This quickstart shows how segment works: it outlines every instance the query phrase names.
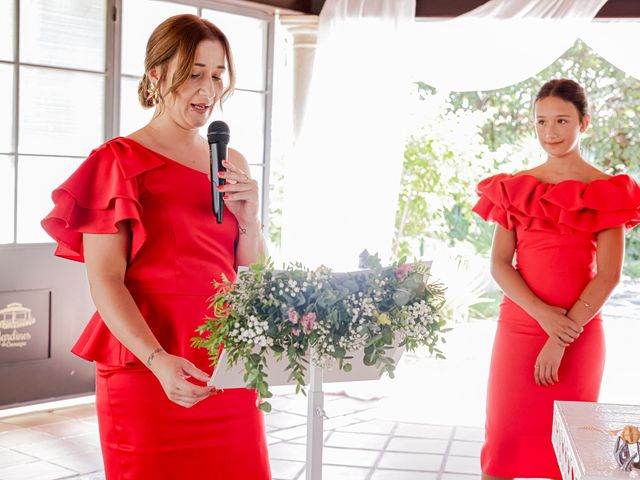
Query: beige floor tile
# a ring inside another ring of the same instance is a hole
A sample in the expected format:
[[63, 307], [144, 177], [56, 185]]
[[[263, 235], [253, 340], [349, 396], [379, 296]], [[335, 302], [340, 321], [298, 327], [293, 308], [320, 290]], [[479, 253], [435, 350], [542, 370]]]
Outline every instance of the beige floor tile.
[[270, 431], [269, 434], [270, 436], [284, 440], [302, 439], [303, 442], [306, 442], [306, 425], [289, 428], [281, 429]]
[[449, 426], [433, 425], [429, 425], [414, 423], [398, 423], [398, 426], [394, 433], [397, 436], [402, 436], [423, 438], [442, 439], [449, 439], [453, 431], [453, 427]]
[[363, 467], [373, 467], [380, 455], [380, 452], [373, 450], [352, 449], [328, 447], [325, 447], [323, 451], [323, 464]]
[[0, 447], [8, 447], [12, 448], [14, 447], [32, 443], [36, 443], [56, 439], [54, 436], [41, 432], [25, 428], [0, 434]]
[[392, 470], [376, 469], [371, 478], [371, 480], [438, 480], [439, 473], [434, 472], [405, 471], [397, 470]]
[[56, 415], [72, 418], [77, 418], [96, 417], [96, 409], [95, 404], [91, 403], [91, 404], [80, 405], [51, 411]]
[[76, 442], [99, 448], [100, 448], [100, 441], [99, 432], [93, 432], [91, 433], [85, 434], [69, 437], [66, 439]]
[[469, 457], [455, 456], [449, 455], [445, 467], [445, 472], [456, 473], [477, 474], [481, 474], [480, 463], [479, 458], [475, 457]]
[[409, 452], [420, 453], [441, 454], [445, 454], [446, 452], [449, 441], [444, 439], [433, 439], [409, 437], [393, 437], [386, 448], [387, 451]]
[[74, 436], [91, 433], [98, 433], [98, 428], [97, 424], [93, 424], [76, 420], [72, 420], [70, 421], [60, 422], [56, 423], [36, 426], [31, 427], [35, 430], [44, 432], [62, 438]]
[[55, 480], [65, 478], [76, 473], [68, 469], [43, 461], [38, 461], [29, 463], [14, 465], [9, 467], [0, 469], [0, 480]]
[[482, 444], [481, 442], [467, 441], [456, 441], [451, 442], [451, 447], [449, 451], [449, 455], [479, 457], [481, 452]]
[[101, 471], [104, 467], [101, 453], [98, 451], [89, 451], [91, 452], [78, 453], [50, 459], [49, 462], [63, 467], [81, 474], [91, 473], [92, 472]]
[[51, 458], [86, 452], [97, 451], [96, 447], [84, 443], [78, 442], [68, 439], [55, 438], [55, 439], [40, 442], [14, 446], [13, 449], [21, 453], [42, 459], [47, 460]]
[[391, 434], [396, 426], [396, 422], [385, 421], [381, 421], [373, 420], [371, 421], [361, 422], [351, 425], [344, 427], [339, 428], [338, 430], [343, 432], [360, 433], [368, 433], [387, 434]]
[[26, 463], [35, 461], [34, 457], [26, 455], [22, 453], [11, 450], [10, 449], [0, 448], [0, 468], [4, 468], [13, 465], [22, 463]]
[[460, 440], [483, 442], [485, 438], [484, 435], [484, 429], [479, 428], [465, 427], [456, 427], [455, 435], [455, 439]]
[[270, 462], [272, 476], [274, 480], [292, 480], [296, 479], [304, 467], [304, 462], [298, 462], [279, 460], [274, 460]]
[[481, 475], [462, 474], [448, 473], [443, 473], [440, 480], [479, 480], [481, 479]]
[[388, 435], [370, 434], [339, 432], [339, 431], [332, 434], [325, 443], [325, 445], [330, 447], [355, 448], [379, 450], [383, 450], [388, 439]]
[[269, 459], [300, 461], [303, 462], [306, 460], [306, 446], [301, 444], [293, 444], [284, 442], [269, 446]]
[[34, 413], [5, 418], [1, 421], [4, 423], [26, 428], [34, 426], [41, 426], [54, 423], [63, 422], [69, 419], [67, 419], [47, 412], [41, 412], [37, 413]]
[[306, 425], [307, 420], [305, 416], [300, 415], [296, 415], [284, 412], [279, 412], [275, 413], [269, 414], [265, 417], [267, 428], [280, 429], [289, 428], [302, 425]]
[[406, 470], [411, 470], [439, 472], [444, 458], [442, 455], [438, 455], [411, 453], [389, 452], [385, 452], [378, 464], [379, 468]]
[[6, 432], [20, 429], [21, 427], [16, 425], [0, 422], [0, 433], [2, 433]]
[[105, 480], [105, 476], [104, 472], [97, 472], [93, 473], [84, 475], [80, 475], [77, 477], [75, 477], [71, 480]]
[[324, 421], [324, 430], [342, 430], [350, 427], [361, 422], [355, 419], [350, 415], [345, 415], [341, 416], [332, 416]]
[[343, 466], [323, 465], [323, 478], [334, 480], [366, 480], [371, 469], [365, 468], [360, 468]]

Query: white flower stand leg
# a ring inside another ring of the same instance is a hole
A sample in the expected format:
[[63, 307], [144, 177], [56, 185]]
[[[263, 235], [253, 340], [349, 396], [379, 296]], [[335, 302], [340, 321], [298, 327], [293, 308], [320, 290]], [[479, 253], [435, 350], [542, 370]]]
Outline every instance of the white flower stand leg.
[[318, 367], [311, 363], [309, 368], [310, 374], [308, 397], [307, 436], [306, 459], [306, 480], [322, 480], [323, 444], [324, 439], [323, 430], [323, 423], [326, 416], [324, 409], [323, 374], [322, 368]]

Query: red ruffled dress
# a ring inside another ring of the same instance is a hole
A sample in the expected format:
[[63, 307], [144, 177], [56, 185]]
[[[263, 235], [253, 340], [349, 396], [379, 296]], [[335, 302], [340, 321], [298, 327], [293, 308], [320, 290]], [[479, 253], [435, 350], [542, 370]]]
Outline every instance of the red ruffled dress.
[[[41, 225], [59, 243], [55, 255], [83, 262], [82, 233], [115, 233], [117, 222], [128, 222], [131, 230], [131, 243], [125, 282], [143, 316], [158, 340], [167, 352], [186, 358], [206, 373], [212, 371], [206, 350], [190, 348], [190, 340], [207, 314], [207, 299], [213, 294], [211, 281], [222, 274], [235, 279], [235, 248], [238, 238], [237, 222], [229, 211], [225, 210], [223, 223], [218, 225], [212, 214], [210, 201], [211, 183], [206, 175], [154, 152], [130, 139], [119, 137], [95, 149], [81, 166], [51, 195], [56, 206]], [[126, 348], [114, 337], [96, 311], [72, 351], [81, 357], [97, 363], [96, 404], [107, 480], [186, 479], [265, 480], [270, 478], [263, 414], [256, 408], [256, 392], [243, 389], [231, 389], [186, 408], [169, 401], [155, 376]]]
[[[596, 236], [600, 230], [624, 225], [629, 229], [640, 223], [640, 188], [629, 176], [620, 175], [587, 183], [570, 180], [554, 184], [543, 183], [533, 176], [500, 174], [483, 180], [478, 186], [479, 201], [472, 210], [486, 220], [492, 221], [516, 233], [516, 268], [531, 290], [547, 304], [570, 309], [595, 274]], [[551, 443], [553, 404], [555, 400], [597, 402], [606, 353], [600, 313], [586, 325], [582, 334], [565, 352], [559, 371], [559, 383], [549, 387], [537, 386], [534, 381], [533, 368], [538, 355], [548, 337], [537, 321], [505, 295], [500, 310], [490, 369], [487, 403], [486, 436], [481, 455], [482, 471], [493, 476], [517, 477], [562, 478]]]

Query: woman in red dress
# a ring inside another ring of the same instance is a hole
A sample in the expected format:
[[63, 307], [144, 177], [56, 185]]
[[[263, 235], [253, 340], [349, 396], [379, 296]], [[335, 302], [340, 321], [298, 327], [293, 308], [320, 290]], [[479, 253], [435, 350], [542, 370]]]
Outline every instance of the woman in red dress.
[[554, 400], [597, 402], [605, 356], [601, 308], [619, 281], [623, 260], [625, 231], [640, 222], [640, 187], [627, 175], [609, 176], [586, 162], [580, 155], [579, 138], [589, 125], [587, 100], [583, 88], [572, 80], [556, 79], [546, 83], [537, 94], [534, 105], [537, 137], [548, 158], [542, 165], [515, 175], [499, 174], [484, 180], [478, 186], [479, 200], [473, 210], [485, 219], [497, 223], [491, 255], [491, 273], [505, 294], [499, 316], [490, 369], [487, 404], [486, 437], [481, 456], [483, 479], [525, 477], [561, 478], [551, 439]]
[[[242, 155], [230, 149], [227, 165], [223, 222], [219, 225], [211, 213], [208, 142], [197, 133], [208, 120], [216, 103], [224, 100], [233, 88], [235, 75], [229, 43], [223, 33], [211, 23], [191, 14], [168, 18], [152, 34], [147, 45], [144, 76], [139, 85], [140, 102], [146, 107], [155, 106], [155, 114], [149, 124], [125, 138], [116, 138], [95, 149], [72, 176], [53, 192], [54, 208], [41, 224], [59, 244], [56, 255], [85, 262], [96, 311], [72, 352], [97, 364], [96, 403], [107, 480], [186, 479], [265, 480], [270, 478], [263, 414], [256, 407], [256, 392], [237, 388], [217, 393], [206, 387], [211, 367], [206, 351], [190, 348], [190, 340], [205, 316], [213, 278], [234, 278], [236, 266], [254, 264], [266, 250], [258, 217], [258, 188]], [[223, 86], [222, 76], [228, 68], [229, 86]]]

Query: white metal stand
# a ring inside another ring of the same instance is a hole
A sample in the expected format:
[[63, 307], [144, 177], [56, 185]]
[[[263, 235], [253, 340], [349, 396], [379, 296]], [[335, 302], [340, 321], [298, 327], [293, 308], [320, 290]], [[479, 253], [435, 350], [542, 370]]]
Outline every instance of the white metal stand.
[[308, 396], [307, 433], [306, 460], [306, 480], [322, 480], [323, 448], [324, 437], [323, 432], [323, 425], [326, 414], [324, 410], [323, 373], [323, 369], [311, 363], [309, 368], [310, 372], [310, 376]]
[[[353, 352], [353, 369], [350, 373], [342, 371], [337, 368], [330, 368], [325, 370], [313, 364], [311, 351], [308, 357], [310, 362], [306, 377], [308, 388], [307, 440], [306, 469], [306, 480], [322, 480], [323, 445], [324, 441], [323, 428], [324, 421], [327, 417], [324, 410], [324, 402], [323, 381], [328, 383], [350, 381], [376, 380], [380, 378], [380, 373], [376, 368], [364, 366], [362, 359], [363, 351]], [[228, 364], [223, 351], [219, 361], [219, 366], [213, 373], [209, 385], [220, 389], [245, 388], [244, 369], [242, 361], [232, 367]], [[291, 371], [287, 369], [287, 362], [278, 362], [271, 353], [266, 362], [270, 386], [294, 384], [289, 377]], [[398, 364], [404, 349], [397, 346], [393, 352], [388, 352]]]

